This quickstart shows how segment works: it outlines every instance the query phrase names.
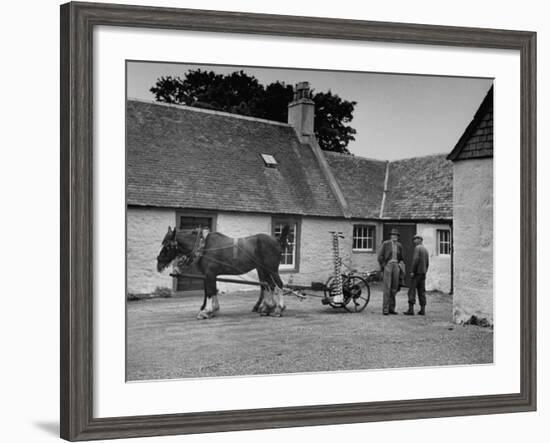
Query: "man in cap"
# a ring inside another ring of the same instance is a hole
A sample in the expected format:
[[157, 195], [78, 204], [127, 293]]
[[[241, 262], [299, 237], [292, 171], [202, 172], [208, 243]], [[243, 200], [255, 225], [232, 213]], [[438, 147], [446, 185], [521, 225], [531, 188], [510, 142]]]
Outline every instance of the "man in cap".
[[378, 253], [378, 261], [383, 272], [383, 284], [384, 288], [383, 299], [383, 315], [396, 314], [395, 307], [396, 303], [395, 298], [396, 294], [399, 290], [400, 276], [400, 268], [399, 263], [403, 261], [403, 249], [401, 244], [398, 240], [400, 235], [397, 229], [390, 230], [390, 239], [383, 242]]
[[413, 238], [413, 242], [415, 246], [412, 263], [410, 271], [411, 283], [408, 292], [408, 297], [409, 309], [403, 314], [408, 315], [414, 315], [414, 306], [416, 299], [416, 292], [418, 292], [418, 297], [420, 308], [418, 315], [425, 315], [426, 298], [425, 293], [425, 285], [426, 275], [429, 265], [429, 253], [422, 243], [424, 239], [419, 235], [415, 235]]

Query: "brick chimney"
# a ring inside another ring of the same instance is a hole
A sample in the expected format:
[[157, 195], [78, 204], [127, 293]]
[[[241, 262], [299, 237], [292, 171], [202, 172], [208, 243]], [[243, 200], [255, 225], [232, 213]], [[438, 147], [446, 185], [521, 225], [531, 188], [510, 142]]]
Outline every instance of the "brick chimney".
[[296, 84], [294, 91], [294, 97], [292, 102], [288, 104], [288, 123], [293, 126], [298, 136], [302, 142], [307, 142], [308, 138], [314, 135], [314, 122], [315, 106], [314, 102], [310, 97], [310, 90], [308, 82], [301, 82]]

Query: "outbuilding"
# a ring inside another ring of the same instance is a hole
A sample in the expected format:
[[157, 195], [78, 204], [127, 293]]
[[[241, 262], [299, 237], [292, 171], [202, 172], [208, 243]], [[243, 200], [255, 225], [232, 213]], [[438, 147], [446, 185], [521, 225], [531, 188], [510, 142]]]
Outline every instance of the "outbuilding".
[[493, 324], [493, 87], [491, 87], [465, 131], [448, 157], [453, 163], [454, 176], [453, 191], [454, 221], [454, 293], [453, 304], [455, 322], [462, 323], [472, 321]]

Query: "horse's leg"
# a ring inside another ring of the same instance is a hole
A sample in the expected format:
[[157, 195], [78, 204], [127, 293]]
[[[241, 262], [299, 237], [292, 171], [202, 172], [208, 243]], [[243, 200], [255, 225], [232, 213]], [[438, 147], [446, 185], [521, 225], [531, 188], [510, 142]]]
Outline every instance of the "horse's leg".
[[272, 276], [275, 283], [274, 292], [276, 305], [274, 315], [277, 316], [281, 316], [286, 307], [284, 303], [284, 293], [282, 289], [283, 284], [278, 273], [274, 272]]
[[269, 315], [275, 308], [276, 304], [274, 299], [273, 288], [273, 284], [271, 276], [266, 271], [262, 270], [259, 274], [261, 274], [260, 279], [263, 282], [267, 283], [269, 287], [262, 287], [263, 294], [263, 299], [260, 306], [259, 311], [261, 315]]
[[204, 287], [205, 287], [205, 302], [203, 306], [199, 312], [197, 316], [198, 319], [204, 319], [211, 318], [219, 309], [219, 304], [217, 296], [216, 277], [215, 275], [206, 275]]
[[202, 311], [205, 309], [207, 301], [207, 295], [206, 284], [206, 280], [203, 280], [203, 284], [204, 294], [203, 302], [200, 308], [200, 311]]
[[197, 319], [205, 319], [209, 317], [206, 313], [206, 307], [208, 296], [207, 281], [206, 278], [203, 282], [204, 294], [203, 302], [197, 315]]
[[[264, 298], [264, 288], [262, 285], [260, 289], [260, 293], [259, 297], [252, 310], [252, 312], [259, 312], [260, 307]], [[262, 277], [264, 277], [259, 269], [257, 269], [258, 279], [261, 283], [263, 281]]]
[[216, 292], [215, 294], [211, 296], [211, 308], [212, 316], [214, 315], [220, 310], [218, 298], [218, 292], [216, 288]]
[[259, 310], [264, 298], [264, 292], [265, 290], [263, 286], [260, 289], [260, 293], [259, 297], [257, 301], [253, 307], [252, 312], [259, 312]]

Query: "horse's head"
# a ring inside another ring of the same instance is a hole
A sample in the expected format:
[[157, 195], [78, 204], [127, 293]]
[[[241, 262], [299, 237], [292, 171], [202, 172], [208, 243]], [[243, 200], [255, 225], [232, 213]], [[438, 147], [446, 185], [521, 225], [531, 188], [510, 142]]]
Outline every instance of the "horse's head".
[[168, 226], [168, 232], [166, 233], [161, 245], [161, 249], [157, 258], [157, 268], [158, 272], [162, 272], [167, 266], [179, 256], [190, 256], [193, 252], [197, 243], [197, 238], [200, 234], [200, 230], [193, 231], [187, 234], [177, 234], [176, 229], [172, 229]]
[[162, 242], [160, 251], [157, 257], [157, 268], [158, 272], [161, 272], [177, 257], [179, 248], [178, 247], [178, 242], [176, 236], [176, 230], [174, 227], [173, 231], [169, 225], [168, 231], [165, 235]]

